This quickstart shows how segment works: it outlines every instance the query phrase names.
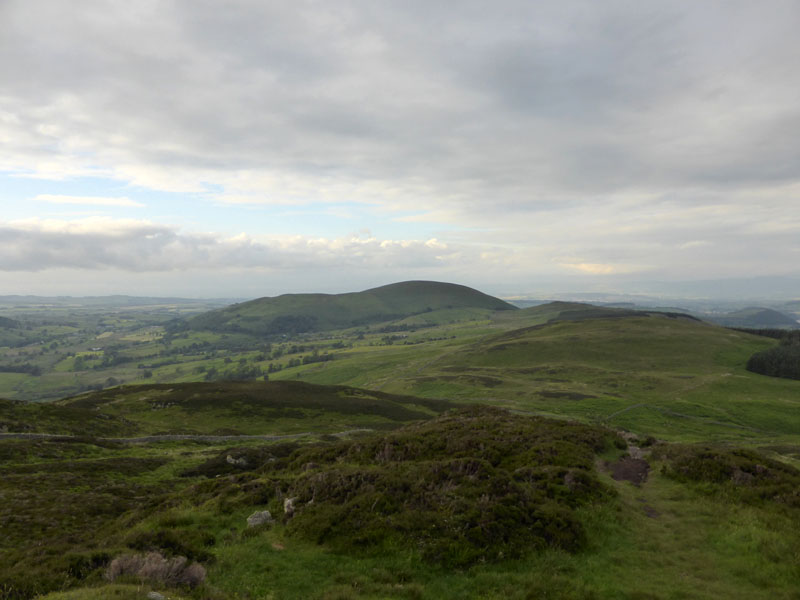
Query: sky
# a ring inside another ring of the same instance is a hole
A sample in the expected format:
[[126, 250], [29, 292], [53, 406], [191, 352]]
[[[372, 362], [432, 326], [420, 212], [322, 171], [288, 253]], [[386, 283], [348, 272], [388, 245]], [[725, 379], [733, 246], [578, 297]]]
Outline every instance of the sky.
[[800, 296], [800, 5], [790, 1], [583, 1], [357, 0], [319, 1], [211, 0], [0, 0], [0, 294], [81, 295], [113, 294], [250, 298], [292, 292], [345, 292], [411, 279], [451, 281], [505, 296], [543, 294], [563, 289], [639, 293], [650, 283], [736, 280], [746, 289], [765, 281], [789, 281], [789, 295]]

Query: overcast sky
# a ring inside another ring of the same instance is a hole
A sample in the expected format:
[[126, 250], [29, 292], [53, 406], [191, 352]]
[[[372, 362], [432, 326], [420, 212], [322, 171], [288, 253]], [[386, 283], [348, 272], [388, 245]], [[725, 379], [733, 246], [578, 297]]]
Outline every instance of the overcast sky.
[[307, 291], [346, 292], [407, 279], [451, 280], [494, 293], [535, 293], [559, 288], [637, 291], [637, 282], [800, 275], [800, 2], [788, 1], [404, 1], [0, 0], [0, 294], [126, 294], [250, 297]]

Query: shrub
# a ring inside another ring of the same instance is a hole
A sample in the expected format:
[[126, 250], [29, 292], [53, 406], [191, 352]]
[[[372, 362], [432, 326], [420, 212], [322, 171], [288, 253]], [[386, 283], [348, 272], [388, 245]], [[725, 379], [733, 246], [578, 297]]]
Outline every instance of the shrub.
[[724, 497], [751, 504], [771, 503], [800, 509], [800, 471], [790, 465], [774, 460], [748, 449], [730, 449], [701, 445], [696, 446], [676, 444], [659, 448], [652, 455], [665, 461], [661, 472], [675, 480], [702, 484], [708, 493], [725, 492]]
[[287, 460], [267, 464], [261, 470], [283, 489], [276, 496], [295, 498], [298, 509], [289, 522], [289, 532], [348, 552], [402, 546], [417, 549], [425, 559], [443, 565], [461, 567], [483, 561], [514, 558], [547, 546], [570, 551], [581, 550], [587, 538], [574, 508], [608, 497], [612, 492], [598, 480], [594, 472], [594, 455], [620, 442], [616, 435], [600, 428], [519, 415], [491, 408], [468, 408], [382, 436], [299, 449]]

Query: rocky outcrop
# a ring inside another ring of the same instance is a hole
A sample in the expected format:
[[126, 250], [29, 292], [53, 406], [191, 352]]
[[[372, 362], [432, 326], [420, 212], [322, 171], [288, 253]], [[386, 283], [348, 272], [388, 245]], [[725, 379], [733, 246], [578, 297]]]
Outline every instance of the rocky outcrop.
[[248, 527], [254, 527], [266, 524], [271, 524], [274, 520], [271, 514], [267, 509], [263, 511], [257, 511], [251, 514], [247, 519], [247, 523]]

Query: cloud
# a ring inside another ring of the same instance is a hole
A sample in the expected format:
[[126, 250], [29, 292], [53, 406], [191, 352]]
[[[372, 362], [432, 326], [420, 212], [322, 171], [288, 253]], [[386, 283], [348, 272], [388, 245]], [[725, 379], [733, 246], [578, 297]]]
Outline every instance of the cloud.
[[134, 272], [155, 272], [181, 270], [257, 269], [278, 271], [298, 269], [347, 268], [426, 268], [446, 265], [462, 260], [460, 251], [436, 240], [382, 240], [354, 235], [335, 239], [290, 236], [257, 241], [245, 234], [227, 238], [213, 233], [184, 233], [176, 228], [139, 220], [122, 220], [98, 217], [70, 221], [33, 219], [0, 224], [0, 271], [39, 271], [49, 269], [120, 270]]
[[[152, 201], [143, 210], [152, 221], [83, 232], [77, 224], [54, 229], [48, 224], [3, 226], [1, 268], [43, 269], [61, 265], [153, 271], [229, 264], [278, 269], [312, 265], [448, 269], [471, 264], [475, 274], [513, 278], [564, 273], [619, 275], [644, 272], [684, 277], [734, 273], [795, 272], [800, 195], [800, 107], [798, 100], [800, 49], [795, 32], [800, 6], [790, 0], [776, 0], [767, 11], [755, 3], [704, 2], [632, 3], [626, 0], [564, 2], [505, 0], [496, 5], [470, 0], [460, 3], [341, 1], [333, 8], [323, 3], [214, 2], [207, 0], [131, 3], [120, 0], [91, 0], [80, 5], [7, 0], [0, 3], [0, 173], [19, 178], [101, 178], [141, 189], [174, 192], [245, 217], [249, 238], [231, 240], [219, 234], [197, 234], [157, 222]], [[392, 219], [414, 232], [402, 240], [299, 236], [261, 240], [249, 216], [254, 206], [317, 205], [325, 203]], [[43, 201], [125, 208], [135, 200], [66, 194], [36, 196]], [[434, 248], [424, 241], [435, 236], [445, 248]]]
[[446, 4], [425, 6], [426, 19], [419, 19], [418, 3], [382, 4], [344, 2], [334, 12], [318, 4], [277, 5], [240, 1], [222, 11], [215, 2], [182, 1], [147, 5], [133, 12], [127, 3], [110, 0], [82, 10], [51, 5], [45, 13], [27, 2], [6, 2], [0, 27], [0, 80], [3, 84], [0, 136], [12, 143], [0, 160], [5, 169], [54, 175], [98, 169], [137, 184], [174, 191], [205, 189], [198, 181], [216, 182], [230, 201], [284, 202], [309, 198], [296, 187], [325, 188], [340, 201], [362, 182], [374, 182], [374, 200], [381, 202], [389, 189], [410, 205], [420, 184], [453, 210], [485, 207], [488, 190], [500, 206], [550, 204], [545, 196], [590, 190], [612, 192], [651, 186], [676, 189], [702, 184], [717, 188], [795, 180], [800, 147], [796, 134], [800, 113], [795, 101], [800, 54], [791, 26], [800, 11], [790, 2], [780, 2], [768, 12], [755, 5], [704, 4], [556, 3], [505, 2], [498, 8], [468, 1], [457, 12]]
[[705, 240], [691, 240], [693, 241], [685, 242], [677, 247], [681, 250], [688, 250], [688, 249], [705, 247], [714, 245], [710, 242]]
[[134, 201], [126, 197], [111, 197], [89, 196], [73, 196], [46, 194], [39, 194], [33, 199], [36, 201], [57, 204], [73, 204], [97, 206], [132, 207], [141, 207], [145, 206], [144, 204]]
[[619, 269], [613, 265], [592, 263], [562, 263], [563, 266], [569, 269], [573, 269], [580, 272], [595, 275], [607, 275], [619, 272]]

